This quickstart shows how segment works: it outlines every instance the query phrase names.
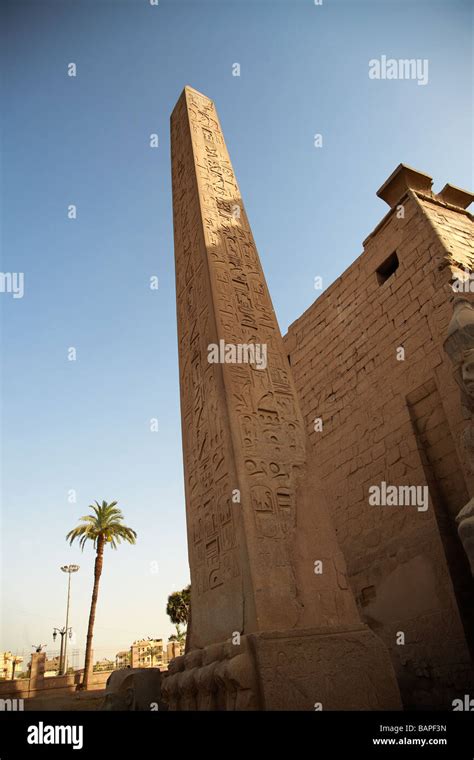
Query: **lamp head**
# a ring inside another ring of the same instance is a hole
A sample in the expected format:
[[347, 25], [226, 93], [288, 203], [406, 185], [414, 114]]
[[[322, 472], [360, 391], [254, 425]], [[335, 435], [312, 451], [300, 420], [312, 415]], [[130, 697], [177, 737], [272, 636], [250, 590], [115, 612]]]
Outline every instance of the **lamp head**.
[[78, 572], [80, 565], [71, 564], [69, 565], [62, 565], [60, 569], [64, 572], [71, 574], [69, 573]]

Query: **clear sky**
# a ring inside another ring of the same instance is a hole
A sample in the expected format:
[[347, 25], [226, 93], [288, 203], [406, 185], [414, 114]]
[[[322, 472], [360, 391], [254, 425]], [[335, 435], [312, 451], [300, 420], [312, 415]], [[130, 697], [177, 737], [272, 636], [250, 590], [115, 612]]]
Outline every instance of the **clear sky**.
[[[457, 0], [327, 1], [317, 7], [312, 0], [160, 0], [156, 7], [147, 0], [18, 0], [2, 3], [2, 272], [24, 272], [24, 298], [0, 292], [2, 315], [2, 582], [0, 647], [26, 653], [40, 641], [53, 650], [52, 627], [65, 625], [66, 578], [58, 566], [73, 562], [82, 566], [73, 580], [71, 619], [78, 648], [83, 649], [92, 583], [93, 549], [69, 548], [64, 538], [93, 500], [118, 500], [128, 524], [138, 532], [138, 545], [106, 550], [95, 630], [95, 657], [112, 656], [140, 636], [168, 636], [173, 631], [165, 612], [167, 595], [188, 583], [179, 404], [168, 117], [185, 84], [191, 85], [215, 100], [282, 331], [315, 299], [314, 278], [321, 275], [325, 288], [362, 252], [362, 242], [388, 209], [374, 193], [401, 161], [433, 175], [435, 190], [447, 183], [472, 188], [472, 3]], [[368, 79], [368, 61], [381, 56], [429, 60], [429, 82]], [[68, 205], [77, 205], [77, 220], [67, 219]], [[159, 135], [159, 148], [149, 148], [150, 133]], [[149, 289], [151, 276], [159, 276], [159, 291]], [[71, 61], [78, 67], [75, 79], [66, 74]], [[68, 348], [76, 348], [77, 361], [68, 361]], [[159, 432], [150, 431], [150, 419], [158, 418]], [[322, 147], [314, 147], [314, 134], [322, 134]], [[240, 63], [240, 77], [232, 75], [234, 63]], [[74, 489], [77, 503], [67, 500]]]

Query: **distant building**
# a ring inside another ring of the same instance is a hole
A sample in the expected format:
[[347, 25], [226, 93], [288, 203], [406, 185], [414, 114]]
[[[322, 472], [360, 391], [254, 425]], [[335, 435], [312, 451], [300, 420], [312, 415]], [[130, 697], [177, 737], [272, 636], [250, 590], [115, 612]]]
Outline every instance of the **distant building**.
[[54, 657], [46, 659], [45, 664], [44, 677], [52, 677], [60, 674], [60, 657], [55, 655]]
[[23, 662], [23, 657], [15, 655], [10, 651], [0, 652], [0, 680], [10, 680], [19, 675], [21, 663]]
[[102, 672], [112, 670], [115, 668], [115, 664], [113, 660], [106, 658], [98, 661], [94, 664], [93, 669], [94, 672]]
[[115, 667], [118, 669], [124, 668], [130, 666], [131, 657], [130, 650], [122, 650], [117, 652], [115, 660]]
[[136, 641], [131, 645], [130, 660], [130, 664], [132, 668], [156, 667], [164, 669], [166, 662], [166, 653], [163, 644], [163, 639], [145, 639]]
[[136, 668], [141, 668], [154, 667], [163, 670], [167, 669], [169, 661], [174, 658], [184, 654], [184, 642], [174, 641], [169, 641], [165, 644], [162, 638], [149, 638], [145, 639], [137, 640], [131, 645], [130, 650], [122, 650], [116, 653], [115, 660], [115, 668], [119, 669], [127, 667]]

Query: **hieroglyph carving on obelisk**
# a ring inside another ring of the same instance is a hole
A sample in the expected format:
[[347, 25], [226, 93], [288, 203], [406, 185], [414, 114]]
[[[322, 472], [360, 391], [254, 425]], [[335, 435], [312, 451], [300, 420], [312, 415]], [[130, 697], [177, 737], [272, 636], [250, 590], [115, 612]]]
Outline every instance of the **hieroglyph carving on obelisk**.
[[[213, 102], [187, 86], [178, 102], [171, 117], [172, 174], [182, 422], [188, 539], [192, 592], [192, 646], [202, 646], [229, 638], [234, 631], [243, 632], [299, 628], [313, 625], [332, 624], [358, 618], [345, 578], [344, 564], [329, 521], [296, 495], [305, 475], [305, 433], [288, 361], [253, 238]], [[243, 361], [241, 347], [254, 346], [258, 362]], [[316, 578], [314, 562], [326, 561], [325, 573]], [[218, 347], [219, 361], [212, 360], [211, 347]]]
[[171, 710], [313, 710], [316, 703], [328, 709], [397, 709], [401, 703], [387, 649], [369, 628], [361, 623], [346, 577], [345, 565], [316, 474], [306, 468], [305, 433], [292, 376], [254, 242], [213, 102], [191, 88], [185, 88], [171, 116], [171, 141], [181, 402], [192, 619], [189, 652], [171, 661], [162, 692]]

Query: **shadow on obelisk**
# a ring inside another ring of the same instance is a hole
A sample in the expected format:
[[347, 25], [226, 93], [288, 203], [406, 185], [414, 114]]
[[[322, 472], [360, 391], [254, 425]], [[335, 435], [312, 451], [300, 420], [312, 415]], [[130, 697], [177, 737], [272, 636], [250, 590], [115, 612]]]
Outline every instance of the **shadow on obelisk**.
[[[188, 635], [188, 653], [171, 661], [161, 691], [171, 710], [397, 710], [402, 707], [394, 671], [386, 645], [362, 622], [348, 581], [345, 563], [316, 472], [308, 470], [306, 455], [307, 439], [291, 372], [241, 197], [221, 202], [222, 227], [211, 246], [201, 232], [182, 250], [177, 239], [177, 301], [189, 555], [191, 574], [192, 625]], [[239, 366], [231, 362], [209, 363], [208, 348], [223, 341], [228, 345], [266, 344], [268, 363], [264, 370]], [[240, 495], [235, 504], [228, 492], [209, 489], [207, 472], [215, 483], [224, 482]]]

